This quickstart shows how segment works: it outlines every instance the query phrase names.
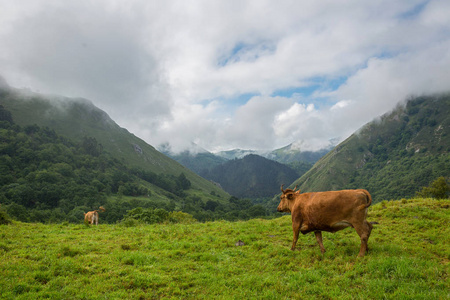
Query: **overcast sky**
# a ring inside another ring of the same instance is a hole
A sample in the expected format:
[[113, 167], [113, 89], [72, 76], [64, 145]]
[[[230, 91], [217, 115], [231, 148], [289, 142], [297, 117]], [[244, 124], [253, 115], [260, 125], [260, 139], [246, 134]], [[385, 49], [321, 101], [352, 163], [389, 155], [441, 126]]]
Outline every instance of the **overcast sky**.
[[450, 90], [450, 1], [391, 1], [345, 1], [225, 0], [221, 1], [161, 0], [88, 1], [80, 0], [0, 0], [0, 74], [11, 86], [43, 93], [86, 98], [108, 113], [113, 120], [153, 146], [169, 142], [176, 151], [193, 142], [210, 151], [234, 149], [276, 149], [296, 141], [306, 151], [328, 146], [330, 139], [344, 139], [364, 124], [395, 107], [398, 102], [410, 96]]

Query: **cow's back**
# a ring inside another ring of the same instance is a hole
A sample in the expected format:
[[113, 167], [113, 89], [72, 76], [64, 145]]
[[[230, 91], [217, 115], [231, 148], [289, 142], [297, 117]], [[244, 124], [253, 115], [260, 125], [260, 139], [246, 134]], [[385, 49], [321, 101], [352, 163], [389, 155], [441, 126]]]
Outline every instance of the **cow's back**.
[[306, 204], [322, 208], [330, 206], [349, 207], [354, 207], [368, 204], [370, 195], [367, 190], [361, 189], [354, 190], [344, 190], [336, 191], [318, 192], [301, 194], [300, 196], [306, 196]]
[[360, 189], [358, 190], [347, 190], [309, 193], [300, 194], [299, 203], [301, 209], [302, 219], [312, 227], [318, 226], [319, 227], [325, 226], [325, 227], [341, 221], [353, 219], [355, 215], [366, 214], [365, 207], [372, 200], [369, 200], [370, 194], [365, 190]]

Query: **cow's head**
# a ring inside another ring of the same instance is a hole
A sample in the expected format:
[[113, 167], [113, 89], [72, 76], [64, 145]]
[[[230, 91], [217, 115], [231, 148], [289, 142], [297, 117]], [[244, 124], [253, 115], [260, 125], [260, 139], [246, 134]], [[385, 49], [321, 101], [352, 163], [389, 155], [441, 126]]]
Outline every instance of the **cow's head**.
[[291, 212], [291, 209], [295, 198], [300, 192], [300, 190], [296, 191], [294, 190], [298, 187], [297, 186], [293, 189], [289, 189], [283, 190], [283, 185], [281, 185], [281, 187], [282, 195], [280, 196], [281, 200], [277, 208], [277, 211], [282, 212]]

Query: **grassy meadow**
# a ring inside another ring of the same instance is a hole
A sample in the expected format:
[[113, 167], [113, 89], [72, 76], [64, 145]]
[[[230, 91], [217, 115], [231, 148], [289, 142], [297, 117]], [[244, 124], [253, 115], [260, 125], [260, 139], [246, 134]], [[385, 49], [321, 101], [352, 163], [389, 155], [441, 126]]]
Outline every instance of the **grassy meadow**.
[[[354, 229], [347, 229], [334, 234], [324, 233], [324, 245], [327, 251], [323, 256], [312, 233], [299, 238], [300, 251], [290, 251], [292, 232], [290, 216], [269, 220], [256, 219], [244, 222], [230, 222], [222, 221], [188, 224], [140, 225], [129, 227], [120, 224], [92, 226], [67, 224], [33, 224], [16, 222], [0, 226], [0, 299], [9, 299], [234, 299], [450, 299], [449, 269], [450, 251], [450, 200], [413, 199], [398, 201], [384, 201], [370, 207], [368, 220], [376, 223], [369, 242], [370, 252], [363, 258], [357, 258], [360, 242]], [[239, 240], [244, 242], [244, 246], [235, 246]]]

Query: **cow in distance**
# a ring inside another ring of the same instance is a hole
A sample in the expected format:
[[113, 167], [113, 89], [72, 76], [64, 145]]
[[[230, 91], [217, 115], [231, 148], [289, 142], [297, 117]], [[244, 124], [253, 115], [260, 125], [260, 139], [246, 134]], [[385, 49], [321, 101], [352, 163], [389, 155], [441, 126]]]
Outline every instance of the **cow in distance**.
[[100, 212], [104, 212], [105, 210], [103, 206], [101, 206], [100, 205], [99, 210], [90, 211], [86, 213], [84, 213], [85, 220], [83, 221], [87, 224], [93, 224], [98, 225], [99, 215], [98, 213]]

